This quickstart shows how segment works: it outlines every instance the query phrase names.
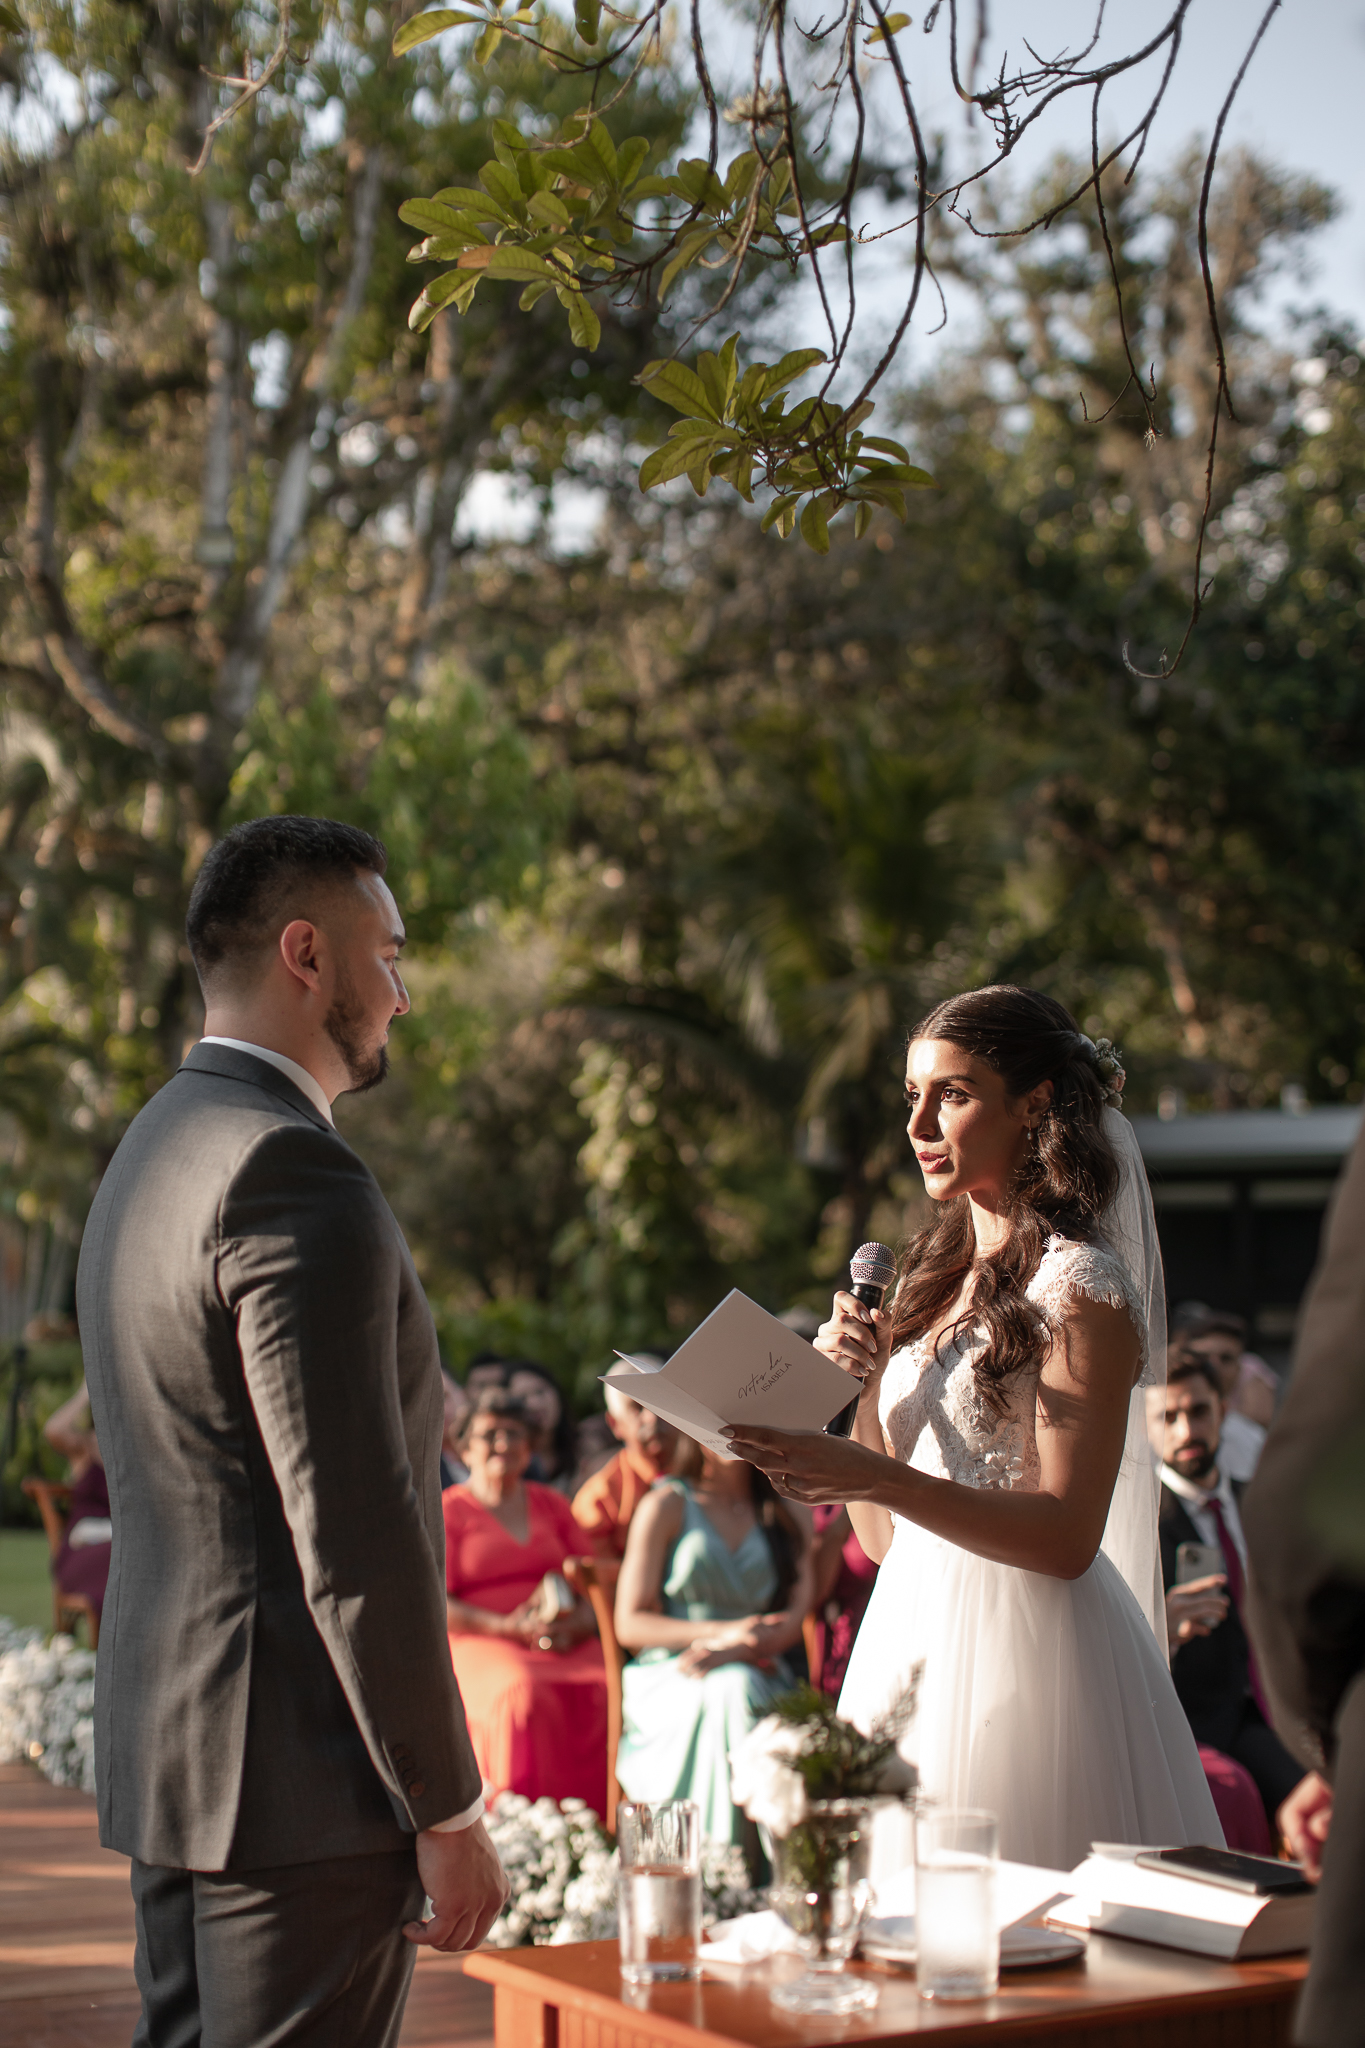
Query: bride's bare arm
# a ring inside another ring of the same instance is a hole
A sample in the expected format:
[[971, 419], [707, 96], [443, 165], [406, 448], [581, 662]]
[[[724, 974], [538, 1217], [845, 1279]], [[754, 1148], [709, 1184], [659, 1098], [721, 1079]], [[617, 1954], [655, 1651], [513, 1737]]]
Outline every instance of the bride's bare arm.
[[[890, 1355], [892, 1319], [885, 1311], [870, 1309], [849, 1292], [836, 1294], [830, 1320], [821, 1326], [813, 1345], [859, 1382], [858, 1410], [849, 1439], [883, 1455], [887, 1449], [878, 1414], [880, 1383]], [[888, 1509], [871, 1501], [849, 1499], [846, 1503], [855, 1534], [868, 1557], [879, 1564], [890, 1549], [894, 1524]]]
[[867, 1431], [848, 1441], [814, 1434], [752, 1429], [727, 1433], [735, 1449], [765, 1470], [779, 1491], [806, 1502], [847, 1501], [856, 1529], [860, 1507], [898, 1514], [941, 1537], [988, 1559], [1064, 1579], [1078, 1578], [1093, 1562], [1101, 1541], [1125, 1440], [1130, 1395], [1138, 1368], [1139, 1338], [1128, 1313], [1108, 1304], [1075, 1297], [1040, 1377], [1037, 1399], [1037, 1439], [1041, 1470], [1038, 1491], [977, 1488], [923, 1474], [893, 1459], [866, 1440]]

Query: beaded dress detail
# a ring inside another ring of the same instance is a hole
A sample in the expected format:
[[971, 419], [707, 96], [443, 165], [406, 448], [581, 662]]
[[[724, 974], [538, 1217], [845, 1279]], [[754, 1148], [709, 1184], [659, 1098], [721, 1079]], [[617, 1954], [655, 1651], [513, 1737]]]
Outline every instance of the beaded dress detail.
[[[1150, 1625], [1121, 1574], [1102, 1552], [1078, 1579], [1062, 1580], [987, 1560], [895, 1516], [894, 1534], [851, 1658], [839, 1711], [865, 1728], [895, 1700], [917, 1662], [923, 1665], [917, 1715], [902, 1743], [929, 1797], [950, 1805], [992, 1808], [1000, 1816], [1002, 1856], [1068, 1871], [1088, 1853], [1091, 1840], [1165, 1845], [1222, 1842], [1221, 1832], [1195, 1744]], [[1037, 1491], [1041, 1475], [1036, 1429], [1038, 1370], [1018, 1374], [1005, 1386], [1003, 1413], [981, 1398], [971, 1365], [982, 1338], [969, 1327], [934, 1356], [922, 1340], [894, 1353], [883, 1378], [879, 1415], [892, 1454], [918, 1471], [975, 1488]], [[1146, 1375], [1146, 1325], [1126, 1266], [1108, 1246], [1052, 1238], [1027, 1291], [1053, 1331], [1061, 1331], [1079, 1296], [1124, 1308], [1139, 1332]]]

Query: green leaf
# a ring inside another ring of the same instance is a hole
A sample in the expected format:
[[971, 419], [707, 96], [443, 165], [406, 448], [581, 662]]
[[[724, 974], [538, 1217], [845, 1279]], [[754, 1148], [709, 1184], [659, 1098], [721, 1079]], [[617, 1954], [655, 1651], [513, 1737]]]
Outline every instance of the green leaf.
[[637, 381], [656, 398], [679, 412], [710, 417], [719, 425], [719, 414], [714, 411], [706, 387], [697, 374], [682, 364], [672, 360], [657, 360], [649, 364], [639, 373]]
[[447, 262], [456, 260], [470, 247], [489, 246], [488, 238], [477, 230], [472, 228], [465, 231], [444, 233], [428, 237], [409, 253], [407, 260]]
[[767, 371], [764, 390], [765, 397], [780, 392], [811, 368], [826, 361], [825, 352], [815, 349], [803, 349], [789, 352]]
[[695, 158], [681, 161], [677, 167], [676, 178], [689, 202], [695, 205], [702, 205], [717, 213], [726, 211], [725, 189], [706, 159]]
[[829, 503], [828, 496], [810, 500], [801, 515], [800, 524], [801, 536], [814, 551], [826, 555], [829, 551], [830, 545], [827, 508]]
[[520, 311], [530, 311], [544, 294], [553, 288], [548, 280], [540, 280], [527, 285], [520, 296], [518, 303]]
[[650, 145], [646, 137], [631, 137], [622, 144], [617, 154], [617, 180], [623, 191], [631, 186], [641, 165], [648, 157]]
[[[685, 473], [696, 459], [695, 449], [691, 442], [670, 439], [646, 458], [640, 469], [639, 482], [642, 491], [646, 491]], [[713, 434], [707, 437], [717, 445], [723, 444], [723, 436]]]
[[486, 22], [486, 15], [462, 9], [436, 9], [414, 16], [397, 31], [393, 39], [392, 48], [395, 56], [401, 56], [452, 27]]
[[906, 463], [889, 463], [878, 460], [869, 461], [860, 454], [856, 465], [867, 472], [868, 478], [918, 488], [937, 488], [936, 481], [928, 472]]
[[893, 455], [903, 462], [908, 462], [908, 451], [901, 443], [883, 437], [865, 436], [862, 443], [863, 447], [877, 450], [885, 454]]
[[911, 16], [901, 12], [896, 12], [886, 16], [884, 24], [875, 29], [864, 41], [869, 45], [887, 40], [911, 24]]
[[[563, 270], [551, 266], [543, 257], [514, 245], [497, 245], [490, 250], [485, 267], [487, 276], [501, 280], [531, 282], [542, 279], [557, 285], [563, 281]], [[483, 252], [471, 251], [469, 255], [479, 255]]]
[[790, 494], [775, 499], [765, 512], [760, 522], [761, 530], [766, 532], [776, 525], [785, 533], [790, 531], [789, 524], [785, 529], [781, 528], [780, 522], [784, 516], [793, 513], [799, 501], [798, 495]]
[[869, 502], [864, 501], [857, 504], [854, 517], [854, 539], [861, 539], [866, 532], [873, 516], [873, 507]]
[[475, 43], [472, 54], [474, 63], [483, 66], [488, 62], [496, 51], [502, 37], [502, 30], [494, 23], [486, 27]]
[[748, 198], [760, 169], [760, 159], [756, 151], [750, 150], [735, 158], [728, 169], [724, 184], [724, 191], [727, 200], [732, 203]]
[[520, 181], [513, 169], [498, 161], [493, 160], [484, 164], [479, 173], [480, 184], [506, 211], [510, 219], [524, 218], [526, 204]]
[[591, 352], [596, 350], [601, 340], [601, 323], [593, 305], [582, 291], [560, 286], [557, 290], [557, 296], [568, 312], [571, 337], [575, 344]]
[[733, 334], [725, 343], [719, 355], [706, 351], [699, 357], [697, 369], [710, 401], [710, 409], [716, 418], [723, 419], [727, 412], [736, 377], [736, 352], [738, 336]]
[[531, 218], [545, 225], [567, 228], [572, 225], [572, 216], [566, 204], [560, 196], [545, 189], [532, 194], [527, 203], [527, 210]]
[[423, 331], [446, 304], [454, 302], [460, 314], [466, 312], [482, 275], [453, 270], [429, 282], [410, 311], [408, 325], [412, 331]]
[[595, 45], [598, 39], [600, 18], [601, 0], [574, 0], [574, 13], [576, 29], [582, 40], [590, 45]]
[[[406, 224], [430, 233], [463, 230], [473, 218], [468, 207], [445, 202], [441, 199], [414, 198], [406, 201], [399, 207], [399, 218]], [[466, 196], [477, 199], [478, 195], [470, 194]]]

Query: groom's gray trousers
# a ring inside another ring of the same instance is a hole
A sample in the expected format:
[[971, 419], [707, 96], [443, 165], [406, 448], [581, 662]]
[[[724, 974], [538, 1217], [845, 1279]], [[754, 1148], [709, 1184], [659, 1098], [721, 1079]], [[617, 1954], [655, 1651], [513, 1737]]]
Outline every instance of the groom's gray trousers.
[[416, 1951], [402, 1933], [404, 1923], [421, 1917], [424, 1896], [413, 1845], [394, 1851], [249, 1871], [202, 1873], [132, 1862], [132, 1884], [137, 1930], [135, 1971], [143, 2005], [132, 2048], [353, 2048], [396, 2048]]

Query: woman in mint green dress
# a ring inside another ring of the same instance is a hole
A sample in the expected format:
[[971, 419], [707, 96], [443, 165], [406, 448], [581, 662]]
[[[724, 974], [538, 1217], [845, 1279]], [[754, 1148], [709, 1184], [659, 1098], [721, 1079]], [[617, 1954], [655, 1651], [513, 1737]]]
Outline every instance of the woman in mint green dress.
[[730, 1799], [729, 1756], [780, 1693], [790, 1689], [794, 1679], [781, 1657], [798, 1639], [812, 1597], [807, 1527], [754, 1466], [713, 1456], [696, 1444], [685, 1444], [680, 1476], [657, 1483], [633, 1516], [617, 1591], [616, 1630], [623, 1647], [638, 1653], [623, 1673], [623, 1729], [617, 1763], [617, 1779], [630, 1800], [651, 1801], [685, 1797], [699, 1804], [703, 1834], [722, 1843], [742, 1840], [746, 1825]]

